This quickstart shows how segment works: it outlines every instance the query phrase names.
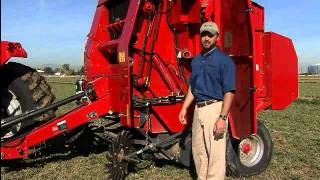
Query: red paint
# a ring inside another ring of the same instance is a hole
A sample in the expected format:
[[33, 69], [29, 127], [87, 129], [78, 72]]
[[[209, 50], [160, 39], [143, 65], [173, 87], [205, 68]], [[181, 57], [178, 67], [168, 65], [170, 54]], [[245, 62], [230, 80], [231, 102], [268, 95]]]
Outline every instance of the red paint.
[[246, 154], [247, 154], [251, 151], [251, 147], [250, 144], [242, 144], [241, 149], [242, 152]]
[[[105, 44], [111, 43], [110, 47], [104, 46], [105, 53], [112, 51], [119, 53], [123, 47], [125, 54], [125, 62], [128, 66], [127, 76], [128, 85], [122, 87], [126, 89], [131, 89], [130, 74], [143, 74], [139, 81], [140, 86], [148, 78], [149, 82], [147, 89], [143, 91], [133, 88], [133, 94], [116, 92], [112, 95], [129, 97], [124, 102], [118, 101], [112, 101], [113, 106], [119, 105], [123, 107], [129, 103], [132, 95], [140, 97], [158, 97], [176, 94], [180, 76], [173, 70], [178, 70], [175, 48], [182, 52], [189, 52], [192, 57], [201, 51], [199, 40], [199, 28], [201, 24], [200, 11], [206, 11], [206, 17], [213, 16], [213, 20], [220, 26], [220, 38], [218, 44], [221, 49], [232, 57], [237, 67], [237, 91], [231, 114], [230, 123], [233, 137], [241, 139], [257, 132], [257, 113], [269, 107], [280, 107], [276, 104], [287, 98], [286, 93], [280, 92], [281, 86], [275, 84], [270, 86], [277, 79], [281, 80], [282, 76], [274, 76], [272, 82], [266, 77], [270, 60], [265, 59], [269, 50], [266, 46], [264, 27], [264, 8], [256, 3], [252, 4], [250, 0], [241, 2], [229, 0], [219, 1], [169, 1], [162, 1], [160, 19], [153, 19], [149, 28], [147, 17], [139, 18], [134, 17], [144, 12], [138, 12], [139, 8], [149, 9], [157, 15], [157, 4], [153, 4], [148, 1], [144, 4], [140, 4], [133, 1], [129, 3], [127, 17], [120, 20], [124, 22], [123, 32], [118, 40], [111, 40], [107, 32], [99, 28], [111, 26], [108, 18], [109, 14], [107, 6], [98, 7], [88, 40], [86, 51], [91, 51], [89, 58], [85, 58], [85, 67], [88, 71], [89, 80], [93, 80], [95, 76], [103, 74], [111, 76], [115, 73], [107, 74], [115, 64], [110, 64], [111, 59], [106, 56], [101, 57], [101, 54], [93, 44], [99, 44], [94, 41], [100, 41]], [[177, 115], [181, 107], [181, 103], [164, 106], [154, 106], [155, 111], [162, 120], [167, 122], [167, 127], [163, 127], [157, 118], [152, 116], [152, 124], [151, 131], [155, 133], [168, 131], [173, 132], [181, 131], [184, 127], [176, 128], [179, 123]], [[141, 60], [141, 51], [143, 47], [143, 40], [147, 36], [145, 51], [151, 53], [153, 36], [155, 36], [155, 44], [153, 50], [156, 55], [151, 58], [146, 53]], [[138, 123], [138, 119], [126, 120], [131, 118], [132, 114], [127, 117], [122, 117], [123, 126], [133, 127]], [[174, 36], [166, 20], [167, 5], [170, 11], [168, 15], [169, 24], [176, 30], [178, 44], [174, 44]], [[188, 78], [190, 72], [190, 60], [185, 59], [182, 68]], [[297, 58], [291, 55], [282, 55], [290, 62], [296, 62]], [[291, 79], [293, 83], [297, 81], [297, 74], [291, 73], [286, 80]], [[153, 61], [150, 77], [147, 76], [148, 61]], [[119, 82], [126, 83], [124, 78], [108, 85], [111, 90]], [[295, 99], [297, 88], [293, 85], [291, 89], [292, 93], [290, 100]], [[183, 82], [180, 94], [184, 94], [188, 86]], [[129, 37], [135, 34], [135, 41], [129, 46]], [[132, 32], [134, 21], [139, 26], [138, 31]], [[289, 52], [294, 52], [293, 46], [283, 46]], [[298, 68], [290, 63], [288, 68], [294, 72]], [[281, 67], [276, 68], [274, 64], [272, 71], [282, 72]], [[143, 61], [143, 69], [138, 68], [139, 61]], [[129, 57], [134, 61], [132, 66], [127, 62]], [[134, 114], [138, 115], [141, 113], [133, 109]], [[273, 98], [267, 92], [274, 92]], [[287, 105], [292, 101], [285, 100]], [[171, 67], [163, 70], [164, 66]], [[122, 44], [121, 48], [117, 44]], [[162, 63], [158, 64], [160, 59]]]
[[15, 42], [1, 41], [1, 59], [0, 64], [1, 66], [7, 62], [11, 57], [21, 57], [25, 58], [27, 57], [27, 53], [26, 52], [22, 47], [20, 43]]
[[265, 77], [267, 82], [267, 96], [271, 103], [271, 108], [276, 110], [280, 110], [285, 108], [293, 102], [298, 96], [298, 79], [294, 78], [298, 73], [298, 61], [296, 53], [294, 50], [294, 48], [292, 40], [288, 38], [272, 32], [267, 32], [269, 33], [265, 33], [264, 39], [265, 53], [265, 61], [267, 65], [266, 70]]
[[[264, 33], [264, 8], [259, 5], [248, 0], [244, 1], [224, 0], [166, 1], [131, 1], [126, 5], [124, 1], [120, 1], [113, 7], [122, 7], [111, 12], [107, 0], [99, 0], [85, 48], [84, 57], [84, 69], [86, 80], [85, 87], [89, 83], [93, 84], [97, 96], [97, 100], [83, 105], [34, 130], [25, 136], [25, 141], [16, 147], [12, 148], [1, 147], [1, 152], [5, 153], [4, 159], [23, 158], [28, 156], [28, 148], [63, 132], [57, 131], [56, 123], [66, 119], [68, 130], [104, 115], [110, 111], [121, 114], [120, 121], [123, 126], [133, 128], [137, 127], [139, 119], [135, 117], [141, 115], [140, 110], [132, 106], [132, 97], [147, 98], [158, 98], [173, 95], [184, 95], [188, 88], [187, 84], [179, 71], [178, 63], [181, 63], [181, 70], [188, 79], [191, 71], [190, 65], [192, 58], [202, 50], [199, 39], [199, 29], [201, 25], [200, 11], [204, 11], [206, 18], [216, 22], [220, 29], [220, 34], [218, 45], [221, 50], [232, 57], [236, 65], [237, 89], [234, 102], [232, 106], [229, 118], [231, 133], [234, 138], [241, 139], [257, 133], [257, 113], [268, 108], [277, 109], [282, 109], [289, 105], [297, 96], [297, 58], [294, 48], [290, 39], [273, 33]], [[186, 127], [179, 122], [178, 117], [182, 102], [163, 105], [152, 105], [150, 133], [170, 132], [171, 133], [183, 131]], [[122, 10], [127, 12], [117, 18], [112, 18], [112, 12], [118, 12]], [[193, 107], [191, 107], [187, 121], [191, 124]], [[88, 118], [87, 114], [95, 112], [97, 117]], [[177, 59], [177, 52], [181, 52], [183, 59]], [[250, 147], [245, 146], [243, 151], [248, 152]], [[17, 148], [26, 152], [22, 154], [17, 152]], [[134, 85], [134, 76], [139, 84]], [[152, 14], [149, 22], [147, 14]], [[141, 89], [136, 87], [146, 85]], [[145, 132], [148, 127], [144, 126]]]

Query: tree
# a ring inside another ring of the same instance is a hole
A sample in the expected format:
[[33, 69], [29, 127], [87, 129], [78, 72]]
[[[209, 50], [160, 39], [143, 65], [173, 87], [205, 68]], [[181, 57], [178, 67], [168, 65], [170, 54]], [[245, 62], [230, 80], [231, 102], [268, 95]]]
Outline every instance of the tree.
[[62, 72], [65, 73], [69, 71], [70, 69], [70, 65], [68, 64], [63, 64], [61, 68], [62, 68]]
[[78, 71], [78, 75], [80, 75], [84, 74], [84, 67], [82, 65], [81, 67]]
[[68, 69], [70, 70], [64, 72], [65, 75], [69, 76], [70, 75], [74, 75], [75, 73], [76, 72], [72, 69]]
[[54, 70], [54, 74], [55, 73], [59, 72], [60, 74], [61, 69], [59, 68], [55, 68]]
[[44, 73], [50, 75], [54, 74], [54, 73], [51, 67], [45, 67], [44, 69]]

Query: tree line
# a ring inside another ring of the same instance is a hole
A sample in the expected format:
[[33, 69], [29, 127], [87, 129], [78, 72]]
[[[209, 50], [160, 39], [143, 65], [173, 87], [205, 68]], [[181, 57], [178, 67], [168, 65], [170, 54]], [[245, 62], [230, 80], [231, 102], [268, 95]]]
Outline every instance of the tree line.
[[61, 68], [56, 68], [54, 69], [50, 67], [44, 67], [43, 72], [44, 70], [44, 74], [49, 75], [54, 75], [55, 73], [59, 73], [66, 75], [79, 75], [83, 74], [84, 70], [83, 66], [81, 66], [81, 68], [77, 70], [72, 69], [69, 64], [64, 64], [59, 67]]

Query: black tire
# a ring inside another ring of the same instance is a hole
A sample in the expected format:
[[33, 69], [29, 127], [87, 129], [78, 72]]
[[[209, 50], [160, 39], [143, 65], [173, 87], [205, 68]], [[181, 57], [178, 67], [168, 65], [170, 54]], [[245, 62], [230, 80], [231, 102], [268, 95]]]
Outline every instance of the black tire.
[[[6, 110], [10, 104], [11, 99], [15, 96], [20, 106], [22, 113], [36, 108], [45, 107], [49, 105], [54, 101], [55, 97], [51, 91], [51, 88], [42, 76], [35, 70], [27, 66], [17, 63], [13, 62], [9, 62], [1, 67], [0, 72], [0, 92], [1, 98], [0, 102], [1, 110], [1, 119], [9, 116], [18, 115], [16, 114], [10, 114], [6, 113]], [[54, 117], [54, 111], [49, 111], [49, 112], [39, 117], [34, 118], [39, 121], [45, 121], [50, 119]], [[20, 129], [32, 123], [32, 120], [28, 120], [21, 123]], [[11, 128], [12, 130], [16, 128]]]
[[[272, 157], [273, 146], [271, 137], [267, 128], [263, 124], [260, 120], [258, 123], [257, 135], [253, 135], [241, 141], [229, 138], [227, 144], [227, 175], [234, 177], [245, 177], [255, 175], [260, 173], [266, 169]], [[244, 145], [242, 143], [249, 140], [253, 140], [250, 142], [259, 142], [257, 146], [255, 146], [260, 148], [253, 148], [252, 152], [253, 156], [248, 153], [244, 154], [243, 151], [241, 153], [240, 146]], [[247, 154], [249, 158], [246, 159]]]

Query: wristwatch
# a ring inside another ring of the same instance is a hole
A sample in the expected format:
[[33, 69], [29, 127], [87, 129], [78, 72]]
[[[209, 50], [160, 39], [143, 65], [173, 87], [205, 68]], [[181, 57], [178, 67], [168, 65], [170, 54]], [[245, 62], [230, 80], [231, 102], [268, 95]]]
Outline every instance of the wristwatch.
[[225, 115], [220, 114], [219, 117], [221, 119], [225, 121], [226, 121], [228, 117]]

